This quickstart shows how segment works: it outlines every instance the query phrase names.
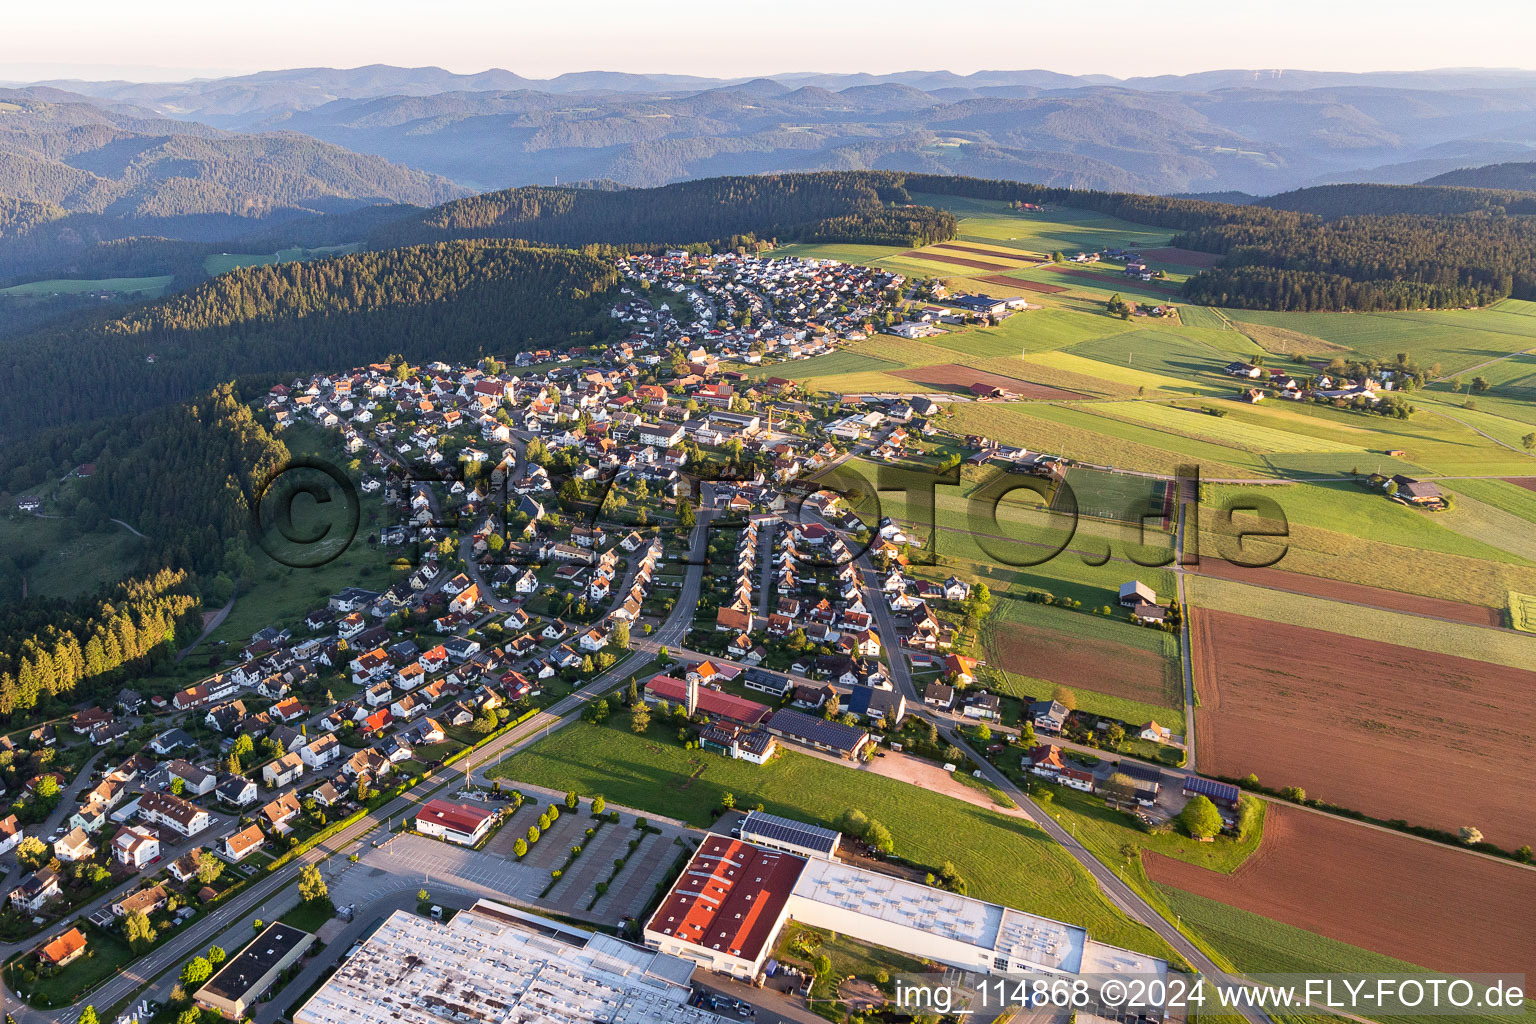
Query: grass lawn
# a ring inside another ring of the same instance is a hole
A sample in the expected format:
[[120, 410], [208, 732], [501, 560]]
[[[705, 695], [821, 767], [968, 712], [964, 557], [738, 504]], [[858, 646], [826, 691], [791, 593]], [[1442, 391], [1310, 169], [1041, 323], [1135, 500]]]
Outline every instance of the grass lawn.
[[955, 863], [973, 895], [1087, 927], [1095, 939], [1167, 956], [1162, 940], [1112, 909], [1082, 867], [1033, 824], [868, 772], [861, 772], [789, 750], [764, 767], [680, 747], [671, 726], [655, 723], [645, 737], [631, 733], [628, 714], [616, 714], [606, 726], [575, 723], [496, 766], [493, 773], [506, 779], [588, 794], [601, 793], [611, 802], [677, 818], [699, 827], [709, 825], [724, 793], [733, 793], [740, 807], [762, 802], [767, 811], [834, 826], [847, 808], [858, 808], [886, 825], [895, 837], [897, 854], [915, 863], [937, 867], [946, 859]]
[[267, 254], [233, 253], [211, 254], [204, 259], [204, 269], [208, 274], [216, 276], [237, 268], [321, 258], [355, 252], [360, 246], [359, 242], [349, 244], [309, 249], [294, 247]]
[[27, 597], [51, 597], [68, 599], [95, 592], [102, 587], [130, 576], [139, 568], [144, 542], [117, 524], [106, 523], [101, 530], [81, 534], [73, 521], [16, 514], [0, 519], [0, 545], [19, 566], [26, 581]]
[[1259, 816], [1259, 824], [1241, 839], [1225, 835], [1210, 843], [1202, 843], [1176, 832], [1158, 835], [1143, 832], [1129, 813], [1109, 808], [1101, 799], [1063, 787], [1052, 787], [1053, 798], [1043, 804], [1048, 813], [1110, 866], [1124, 872], [1133, 846], [1229, 875], [1260, 847], [1262, 836], [1262, 810]]
[[0, 289], [0, 295], [8, 295], [43, 298], [56, 294], [69, 295], [99, 292], [107, 292], [151, 298], [161, 296], [174, 279], [171, 275], [142, 277], [99, 279], [53, 279], [26, 283]]
[[314, 933], [335, 915], [334, 907], [325, 900], [314, 904], [301, 903], [283, 914], [278, 920], [307, 932]]
[[[115, 933], [85, 922], [80, 926], [87, 939], [87, 951], [85, 955], [50, 977], [41, 977], [30, 985], [22, 984], [19, 990], [13, 983], [13, 988], [32, 1005], [43, 1008], [68, 1005], [76, 1001], [83, 993], [119, 972], [135, 958], [131, 948]], [[61, 932], [67, 930], [61, 924], [57, 930]], [[56, 933], [49, 932], [48, 938]]]

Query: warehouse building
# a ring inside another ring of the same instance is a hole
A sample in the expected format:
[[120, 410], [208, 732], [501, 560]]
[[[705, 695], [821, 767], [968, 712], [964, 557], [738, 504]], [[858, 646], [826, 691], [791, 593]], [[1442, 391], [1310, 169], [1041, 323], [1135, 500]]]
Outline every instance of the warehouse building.
[[749, 980], [760, 973], [784, 925], [792, 920], [960, 969], [983, 973], [1047, 973], [1061, 975], [1132, 975], [1166, 977], [1168, 966], [1164, 960], [1093, 941], [1083, 928], [822, 857], [803, 857], [715, 835], [708, 836], [643, 931], [647, 944], [712, 970]]
[[194, 998], [198, 1006], [213, 1011], [230, 1020], [238, 1020], [246, 1014], [287, 968], [299, 960], [315, 939], [313, 935], [285, 924], [275, 922], [266, 927], [243, 951], [228, 961], [195, 993]]
[[422, 834], [438, 838], [461, 845], [473, 846], [485, 836], [498, 818], [497, 812], [467, 804], [458, 804], [435, 797], [420, 808], [415, 817], [415, 828]]
[[588, 1024], [599, 1021], [627, 1024], [726, 1024], [724, 1017], [688, 1005], [693, 963], [605, 935], [587, 932], [483, 899], [445, 924], [402, 910], [391, 915], [294, 1016], [295, 1024], [496, 1024], [509, 1021], [538, 1021], [553, 1024]]
[[840, 832], [755, 810], [750, 812], [742, 819], [737, 831], [741, 839], [759, 846], [791, 853], [808, 858], [835, 859], [841, 836]]

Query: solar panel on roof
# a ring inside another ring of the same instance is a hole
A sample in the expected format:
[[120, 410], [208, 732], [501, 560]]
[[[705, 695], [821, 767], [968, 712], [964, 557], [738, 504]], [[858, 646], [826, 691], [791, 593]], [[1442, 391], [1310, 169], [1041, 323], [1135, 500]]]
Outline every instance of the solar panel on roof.
[[770, 814], [754, 811], [745, 816], [740, 827], [743, 839], [757, 836], [770, 841], [786, 843], [826, 853], [832, 852], [836, 847], [839, 836], [837, 832], [817, 826]]

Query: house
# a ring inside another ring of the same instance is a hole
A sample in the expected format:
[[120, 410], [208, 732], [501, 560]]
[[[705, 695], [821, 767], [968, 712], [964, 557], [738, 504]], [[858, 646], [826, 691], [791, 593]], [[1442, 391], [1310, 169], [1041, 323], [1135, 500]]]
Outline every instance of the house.
[[58, 870], [52, 866], [47, 866], [29, 876], [16, 888], [9, 893], [10, 902], [19, 910], [28, 914], [35, 914], [43, 908], [49, 900], [59, 897], [61, 893]]
[[481, 841], [498, 818], [498, 812], [466, 804], [458, 804], [439, 798], [434, 798], [421, 807], [416, 814], [414, 821], [417, 832], [461, 845], [472, 846]]
[[297, 794], [290, 791], [263, 806], [260, 813], [272, 829], [280, 835], [286, 835], [291, 829], [291, 824], [302, 812]]
[[929, 683], [924, 690], [923, 698], [925, 705], [945, 711], [953, 710], [955, 700], [955, 687], [935, 681]]
[[1030, 772], [1062, 785], [1085, 792], [1094, 792], [1095, 780], [1093, 773], [1079, 766], [1067, 763], [1064, 759], [1062, 749], [1054, 744], [1040, 744], [1023, 756], [1023, 767]]
[[1000, 698], [995, 694], [983, 691], [963, 697], [961, 705], [961, 712], [964, 717], [987, 720], [995, 720], [1001, 717], [1001, 707]]
[[120, 830], [112, 840], [111, 851], [114, 858], [120, 863], [133, 870], [141, 870], [160, 856], [160, 845], [158, 837], [154, 831], [139, 825], [129, 825]]
[[[295, 782], [304, 772], [304, 761], [298, 752], [289, 752], [265, 765], [262, 772], [264, 784], [269, 788], [279, 788]], [[326, 738], [334, 741], [335, 736], [327, 736]]]
[[374, 777], [388, 773], [391, 769], [390, 763], [378, 752], [370, 748], [365, 748], [355, 752], [351, 758], [344, 764], [343, 769], [344, 773], [353, 778], [364, 776]]
[[1171, 730], [1159, 724], [1153, 720], [1137, 728], [1136, 733], [1138, 738], [1164, 744], [1170, 744], [1172, 740]]
[[339, 758], [342, 752], [341, 744], [334, 735], [329, 734], [319, 737], [299, 750], [298, 754], [306, 767], [311, 771], [317, 771]]
[[204, 850], [201, 846], [190, 850], [174, 860], [169, 866], [169, 873], [179, 882], [185, 884], [197, 877], [200, 857]]
[[164, 825], [183, 836], [190, 836], [208, 827], [210, 817], [208, 813], [189, 801], [171, 794], [152, 792], [141, 797], [138, 803], [138, 812], [141, 820], [151, 824]]
[[960, 687], [968, 686], [975, 682], [976, 659], [960, 655], [950, 653], [945, 655], [943, 664], [945, 677], [953, 679]]
[[1390, 493], [1400, 500], [1410, 504], [1421, 505], [1438, 505], [1444, 501], [1443, 493], [1435, 484], [1398, 474], [1392, 477], [1387, 488]]
[[118, 917], [125, 918], [135, 913], [150, 914], [166, 905], [170, 896], [162, 884], [156, 884], [131, 894], [112, 905], [113, 914]]
[[1139, 581], [1134, 580], [1122, 584], [1119, 589], [1119, 604], [1123, 607], [1135, 609], [1140, 605], [1155, 605], [1157, 601], [1157, 596], [1154, 590]]
[[710, 724], [700, 735], [700, 743], [704, 748], [734, 759], [744, 760], [757, 765], [766, 764], [777, 751], [777, 741], [775, 737], [760, 728], [747, 729], [737, 725], [722, 722]]
[[18, 820], [15, 814], [11, 814], [0, 820], [0, 856], [10, 851], [20, 844], [25, 835], [23, 827], [18, 824]]
[[173, 728], [161, 733], [151, 740], [149, 746], [154, 753], [161, 756], [167, 756], [183, 748], [191, 748], [196, 745], [190, 736], [180, 728]]
[[242, 808], [255, 802], [258, 797], [258, 788], [256, 782], [242, 775], [231, 775], [215, 788], [215, 798], [233, 807]]
[[1055, 735], [1059, 734], [1067, 719], [1069, 711], [1061, 702], [1053, 700], [1034, 701], [1027, 710], [1034, 730]]
[[75, 827], [53, 843], [54, 854], [60, 862], [67, 863], [89, 859], [94, 855], [95, 850], [83, 828]]
[[55, 970], [65, 966], [85, 955], [87, 942], [86, 938], [79, 928], [72, 928], [39, 947], [37, 955], [39, 964]]
[[90, 834], [95, 834], [106, 825], [108, 809], [105, 804], [94, 802], [87, 802], [79, 807], [70, 817], [68, 821], [68, 827], [80, 829]]
[[215, 789], [217, 779], [213, 773], [192, 764], [182, 759], [176, 759], [165, 763], [164, 768], [171, 779], [180, 779], [182, 783], [182, 795], [201, 796]]
[[259, 826], [254, 824], [225, 838], [220, 852], [225, 859], [237, 863], [260, 848], [265, 838]]

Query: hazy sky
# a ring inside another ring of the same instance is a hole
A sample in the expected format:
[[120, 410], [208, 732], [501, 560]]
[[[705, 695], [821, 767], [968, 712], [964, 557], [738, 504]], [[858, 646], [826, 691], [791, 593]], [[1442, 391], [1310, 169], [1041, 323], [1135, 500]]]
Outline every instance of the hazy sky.
[[1488, 0], [1451, 6], [1418, 0], [1295, 0], [1282, 4], [1235, 0], [1100, 0], [1088, 4], [1052, 0], [892, 0], [841, 4], [812, 0], [733, 4], [698, 0], [593, 0], [571, 4], [448, 0], [264, 0], [256, 3], [222, 3], [205, 0], [52, 0], [7, 4], [0, 39], [0, 78], [115, 77], [155, 80], [301, 66], [434, 65], [465, 73], [499, 66], [533, 78], [586, 69], [684, 73], [724, 77], [795, 71], [981, 70], [1035, 68], [1126, 76], [1231, 68], [1294, 68], [1350, 71], [1472, 67], [1532, 67], [1536, 6], [1529, 0]]

